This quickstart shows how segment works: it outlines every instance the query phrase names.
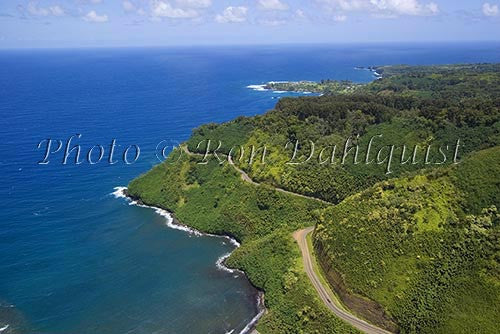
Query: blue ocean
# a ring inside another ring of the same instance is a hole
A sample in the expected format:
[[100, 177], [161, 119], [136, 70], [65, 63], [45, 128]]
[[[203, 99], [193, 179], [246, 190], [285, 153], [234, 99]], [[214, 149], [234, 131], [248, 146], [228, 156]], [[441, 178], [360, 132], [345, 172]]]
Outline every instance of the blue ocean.
[[[373, 73], [354, 67], [391, 64], [431, 64], [481, 62], [500, 62], [500, 44], [422, 44], [211, 47], [100, 49], [0, 50], [0, 178], [0, 330], [2, 334], [13, 333], [76, 334], [173, 333], [208, 334], [241, 333], [258, 313], [257, 292], [242, 273], [226, 271], [216, 264], [236, 247], [227, 239], [210, 236], [199, 236], [169, 227], [166, 218], [151, 209], [132, 205], [126, 200], [113, 195], [116, 187], [123, 186], [161, 161], [163, 150], [188, 138], [193, 128], [208, 122], [224, 122], [241, 115], [250, 116], [263, 113], [272, 108], [280, 97], [296, 94], [254, 90], [247, 87], [271, 81], [294, 80], [345, 79], [360, 82], [374, 81]], [[69, 157], [64, 165], [64, 151], [71, 137]], [[112, 145], [114, 149], [113, 159], [108, 160]], [[49, 142], [51, 146], [47, 158], [45, 154]]]

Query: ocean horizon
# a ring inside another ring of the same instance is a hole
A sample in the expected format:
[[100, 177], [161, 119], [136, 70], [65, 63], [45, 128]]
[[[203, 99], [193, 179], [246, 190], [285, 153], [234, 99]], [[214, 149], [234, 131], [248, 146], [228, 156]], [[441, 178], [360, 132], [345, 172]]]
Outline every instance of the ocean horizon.
[[[227, 238], [201, 234], [174, 223], [166, 211], [139, 206], [124, 198], [122, 191], [129, 182], [161, 162], [162, 154], [188, 139], [193, 129], [205, 123], [228, 121], [237, 117], [262, 114], [271, 109], [283, 96], [304, 96], [308, 94], [254, 89], [265, 82], [334, 79], [365, 83], [376, 79], [372, 72], [356, 69], [360, 67], [401, 64], [415, 65], [500, 62], [500, 42], [482, 42], [478, 43], [413, 43], [215, 47], [34, 49], [0, 50], [0, 100], [2, 157], [0, 163], [2, 205], [0, 213], [0, 333], [80, 334], [93, 333], [119, 334], [126, 333], [243, 333], [261, 310], [258, 303], [259, 293], [242, 273], [223, 267], [222, 260], [237, 247], [237, 243]], [[85, 158], [94, 145], [103, 145], [106, 158], [93, 165]], [[73, 145], [80, 145], [81, 163], [75, 163], [76, 150], [71, 151], [70, 158], [64, 164], [63, 148], [71, 138]], [[44, 158], [47, 140], [61, 143], [61, 149]], [[136, 161], [123, 159], [123, 154], [131, 146], [130, 159], [140, 147], [140, 154]], [[108, 163], [107, 156], [114, 141], [116, 148], [115, 163]]]

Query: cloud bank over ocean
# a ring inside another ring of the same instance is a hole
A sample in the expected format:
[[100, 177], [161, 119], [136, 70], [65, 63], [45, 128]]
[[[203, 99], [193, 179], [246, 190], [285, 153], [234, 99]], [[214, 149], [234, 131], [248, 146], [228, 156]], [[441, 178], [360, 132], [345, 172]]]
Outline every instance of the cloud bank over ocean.
[[190, 44], [260, 44], [285, 43], [319, 43], [420, 41], [443, 41], [493, 40], [499, 37], [483, 33], [486, 31], [495, 31], [500, 28], [499, 1], [474, 0], [465, 2], [445, 0], [243, 0], [236, 4], [230, 1], [196, 0], [132, 0], [110, 1], [88, 0], [80, 1], [54, 0], [49, 3], [32, 0], [17, 0], [0, 3], [0, 23], [4, 28], [0, 34], [0, 47], [105, 46], [177, 45]]

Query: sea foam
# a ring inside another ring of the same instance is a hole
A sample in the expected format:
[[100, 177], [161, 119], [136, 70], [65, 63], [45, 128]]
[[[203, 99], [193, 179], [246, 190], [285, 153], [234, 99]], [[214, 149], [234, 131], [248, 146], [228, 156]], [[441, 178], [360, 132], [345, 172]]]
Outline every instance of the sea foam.
[[127, 190], [127, 187], [115, 187], [114, 189], [115, 191], [110, 194], [116, 198], [127, 198], [125, 191]]
[[[127, 187], [120, 186], [114, 188], [114, 191], [109, 195], [113, 195], [116, 198], [121, 198], [126, 199], [129, 203], [129, 205], [133, 205], [141, 207], [153, 209], [158, 214], [166, 218], [166, 225], [170, 228], [183, 231], [195, 236], [208, 236], [226, 239], [237, 248], [241, 245], [237, 240], [226, 235], [219, 235], [204, 233], [181, 224], [175, 223], [172, 214], [166, 210], [156, 207], [143, 204], [128, 197], [126, 191]], [[261, 317], [265, 310], [262, 304], [262, 298], [258, 297], [257, 304], [260, 311], [244, 328], [239, 334], [246, 334], [253, 328], [260, 317]], [[232, 274], [237, 273], [245, 274], [243, 271], [225, 266], [224, 262], [232, 253], [226, 253], [217, 259], [216, 266], [219, 270], [223, 270]], [[1, 328], [0, 332], [4, 330]]]
[[265, 85], [248, 85], [246, 88], [252, 89], [258, 91], [264, 91], [267, 89], [263, 88], [267, 85], [263, 84]]
[[134, 205], [140, 207], [153, 209], [158, 215], [165, 217], [167, 226], [173, 229], [180, 230], [188, 233], [195, 236], [207, 236], [219, 238], [223, 238], [227, 240], [236, 247], [240, 247], [240, 243], [235, 239], [226, 235], [219, 235], [207, 233], [203, 233], [195, 229], [189, 227], [185, 225], [181, 224], [175, 222], [171, 213], [161, 208], [146, 205], [134, 200], [127, 196], [126, 191], [127, 187], [120, 186], [114, 188], [114, 192], [110, 193], [116, 198], [122, 198], [126, 199], [129, 203], [129, 205]]
[[202, 233], [194, 229], [188, 227], [184, 225], [175, 223], [173, 217], [170, 212], [161, 208], [146, 205], [132, 199], [128, 197], [126, 193], [127, 187], [120, 186], [114, 188], [115, 191], [111, 193], [115, 198], [122, 198], [126, 199], [129, 203], [129, 205], [134, 205], [140, 207], [153, 209], [156, 213], [166, 219], [166, 225], [170, 228], [183, 231], [196, 236], [202, 236]]
[[263, 301], [262, 294], [261, 294], [258, 299], [257, 304], [259, 311], [257, 315], [241, 330], [239, 334], [246, 334], [250, 332], [255, 326], [260, 318], [261, 318], [265, 311], [265, 306], [264, 308]]

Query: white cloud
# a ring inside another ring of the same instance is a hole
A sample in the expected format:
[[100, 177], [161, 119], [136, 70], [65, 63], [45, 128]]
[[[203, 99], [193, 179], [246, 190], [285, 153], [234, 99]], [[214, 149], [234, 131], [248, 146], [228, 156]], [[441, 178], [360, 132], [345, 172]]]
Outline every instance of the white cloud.
[[439, 8], [436, 3], [432, 2], [425, 4], [421, 3], [420, 0], [316, 0], [325, 5], [328, 9], [346, 11], [363, 11], [370, 12], [377, 15], [401, 15], [424, 16], [435, 15], [439, 13]]
[[123, 10], [128, 13], [135, 13], [139, 15], [143, 16], [147, 15], [146, 11], [142, 8], [137, 5], [137, 1], [135, 2], [134, 2], [131, 0], [123, 0], [122, 3]]
[[347, 16], [345, 15], [337, 15], [333, 17], [334, 21], [339, 22], [345, 22], [347, 20]]
[[58, 5], [53, 6], [49, 7], [50, 12], [55, 16], [64, 16], [66, 14], [63, 8], [62, 8]]
[[431, 15], [435, 15], [439, 13], [440, 11], [439, 7], [436, 3], [432, 2], [430, 3], [425, 5], [425, 9], [428, 10]]
[[88, 22], [103, 23], [108, 21], [108, 17], [106, 14], [100, 15], [96, 13], [97, 12], [93, 10], [89, 12], [84, 16], [83, 15], [83, 19]]
[[211, 6], [212, 4], [212, 0], [176, 0], [177, 4], [181, 7], [196, 8], [207, 8]]
[[241, 6], [237, 7], [235, 7], [231, 6], [226, 8], [223, 12], [215, 17], [216, 22], [221, 23], [236, 23], [245, 22], [246, 20], [246, 16], [249, 8]]
[[27, 8], [28, 13], [34, 16], [48, 16], [49, 14], [49, 13], [48, 9], [39, 7], [33, 2], [29, 2]]
[[258, 7], [264, 10], [288, 10], [289, 6], [285, 3], [280, 0], [258, 0]]
[[27, 8], [27, 12], [32, 16], [63, 16], [66, 14], [64, 10], [61, 6], [57, 5], [51, 6], [46, 8], [40, 7], [39, 7], [37, 3], [32, 1], [28, 3]]
[[317, 0], [321, 3], [332, 9], [339, 9], [345, 11], [354, 11], [369, 10], [369, 9], [371, 5], [371, 0]]
[[298, 8], [295, 12], [295, 16], [300, 19], [302, 19], [306, 18], [306, 15], [303, 10], [299, 9]]
[[483, 14], [490, 17], [497, 16], [499, 13], [499, 9], [498, 5], [493, 5], [489, 3], [484, 3], [482, 7]]
[[127, 12], [131, 12], [136, 11], [136, 7], [135, 4], [128, 0], [124, 0], [122, 3], [122, 5], [123, 9]]
[[198, 12], [192, 9], [185, 9], [172, 7], [170, 3], [162, 1], [153, 0], [151, 5], [152, 7], [151, 15], [155, 18], [159, 18], [164, 17], [168, 18], [179, 19], [194, 18], [199, 16]]

